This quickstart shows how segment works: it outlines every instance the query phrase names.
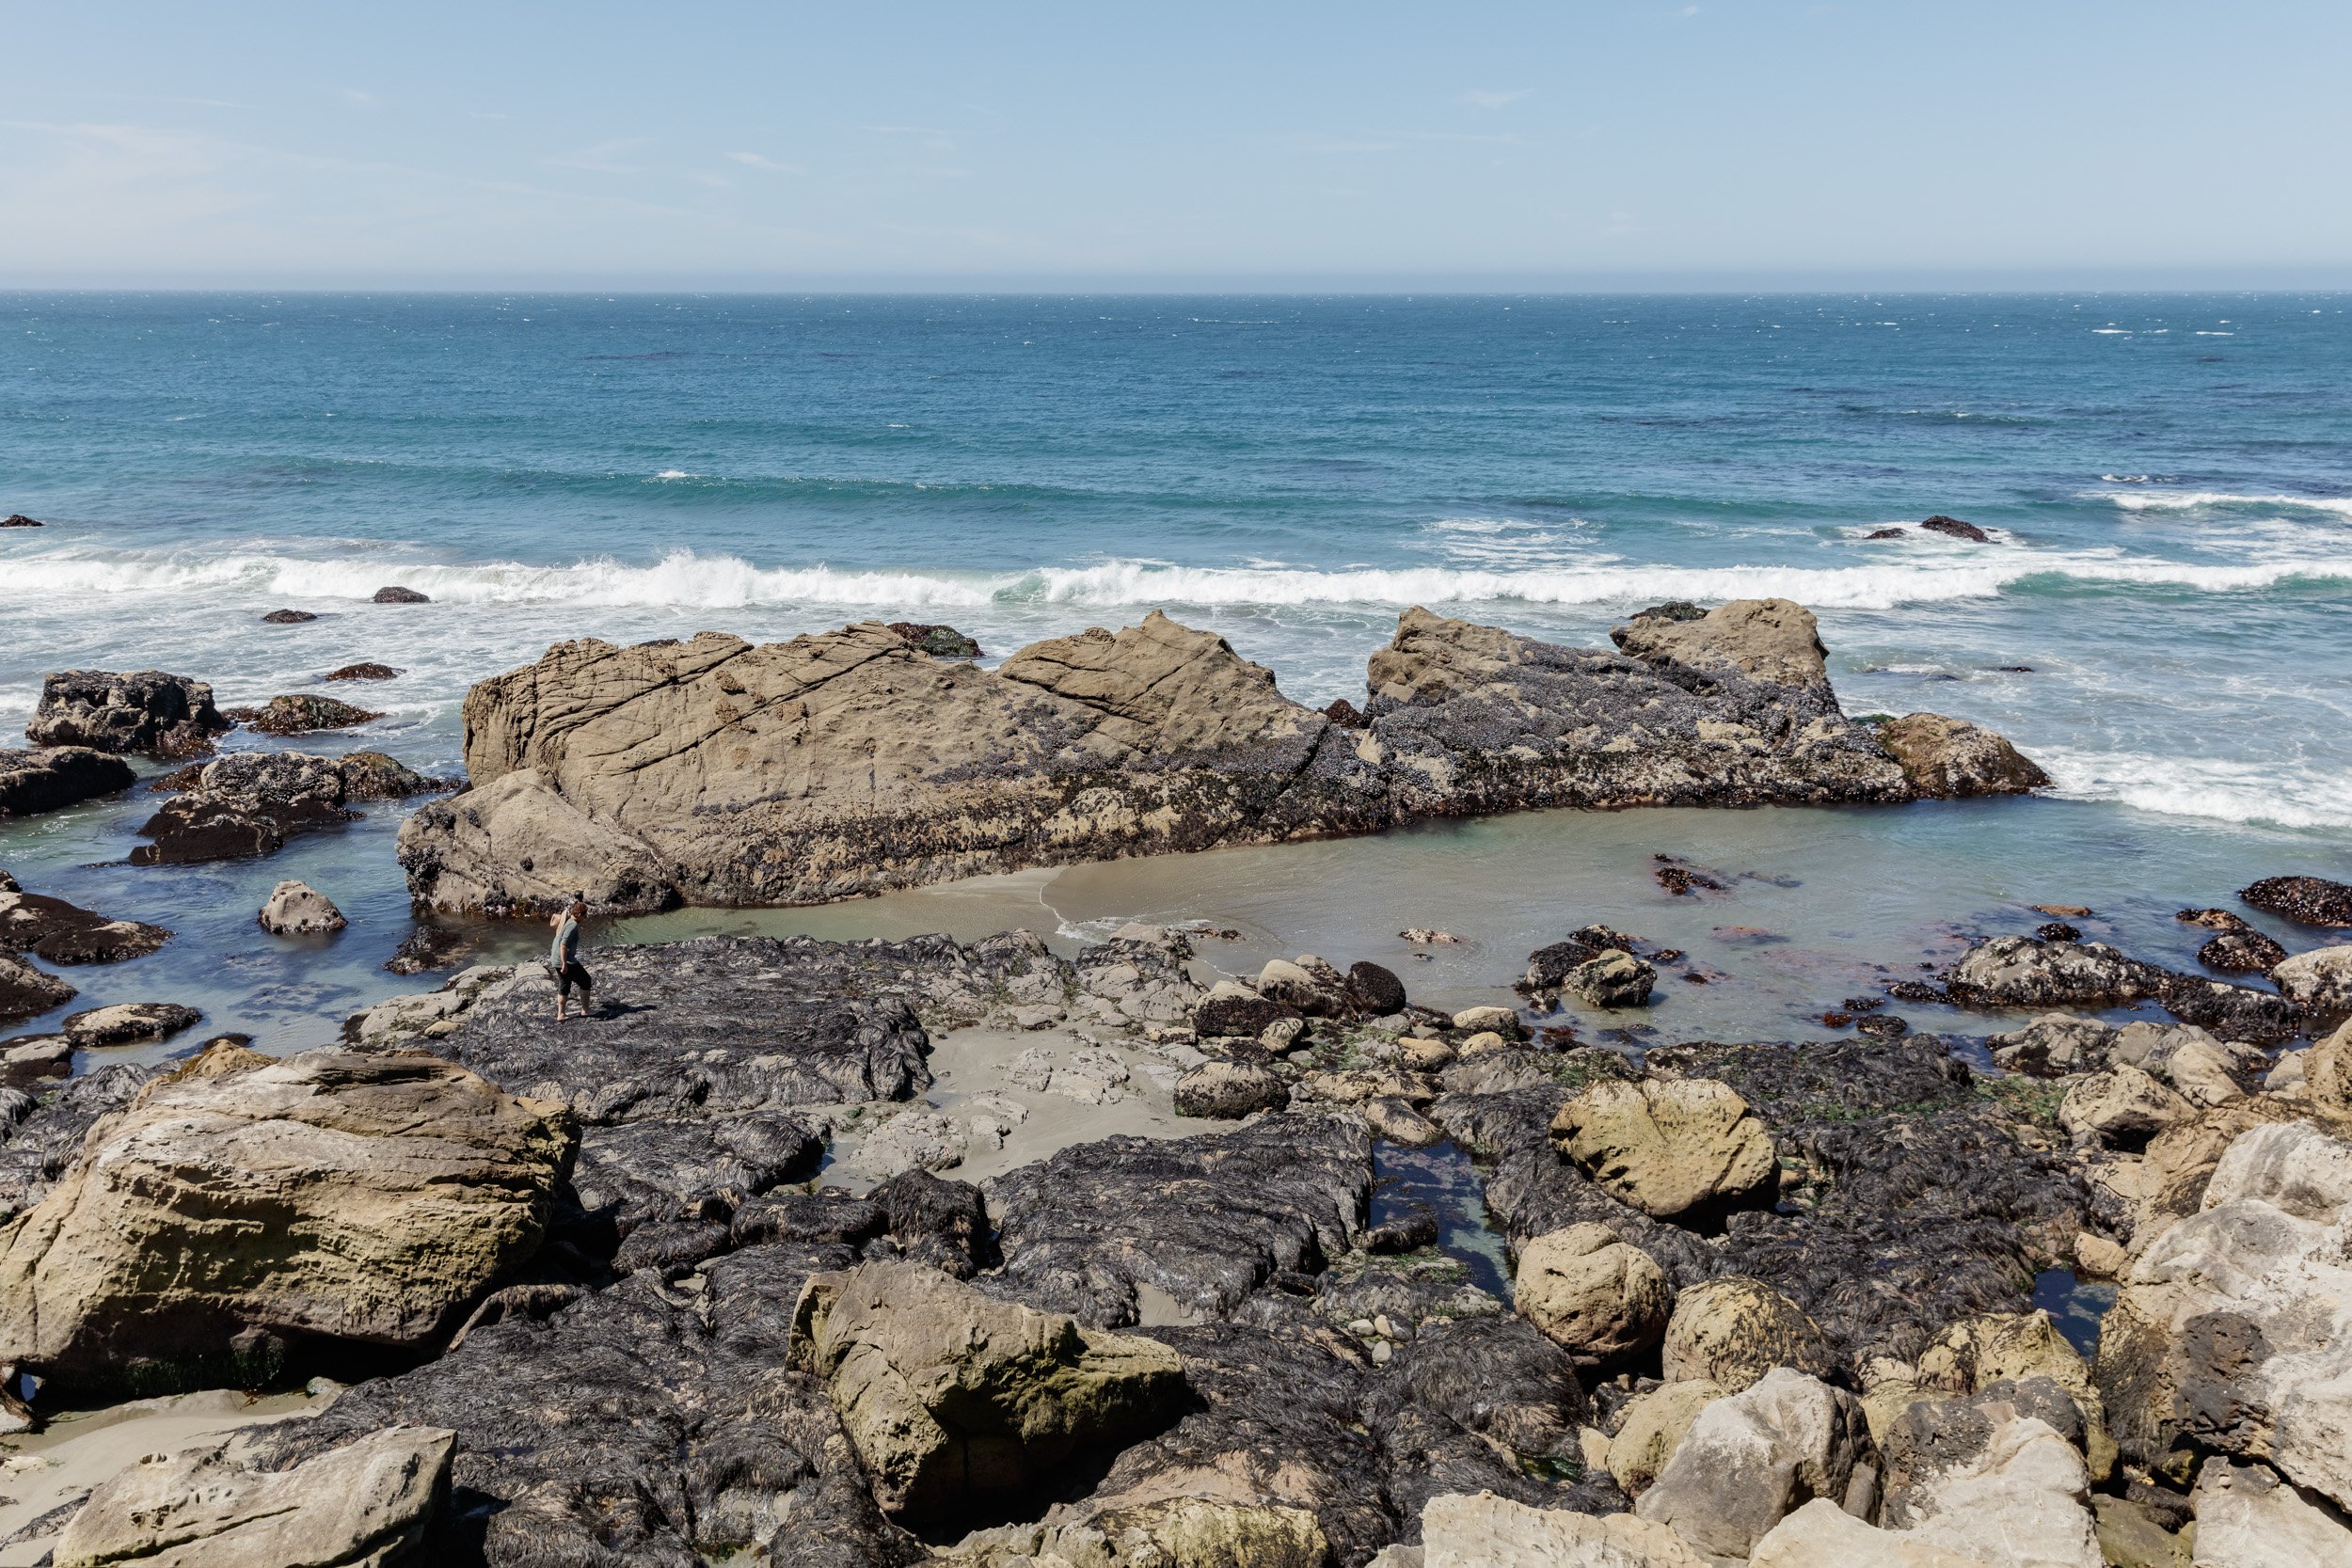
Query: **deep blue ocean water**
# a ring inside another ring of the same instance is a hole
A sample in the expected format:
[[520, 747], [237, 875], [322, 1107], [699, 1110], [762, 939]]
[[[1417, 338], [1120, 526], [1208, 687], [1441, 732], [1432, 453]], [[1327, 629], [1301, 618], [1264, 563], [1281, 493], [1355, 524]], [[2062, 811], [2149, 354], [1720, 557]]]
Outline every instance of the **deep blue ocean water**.
[[[1297, 298], [472, 297], [0, 294], [0, 507], [49, 525], [0, 534], [0, 730], [19, 728], [48, 669], [160, 667], [212, 679], [226, 704], [310, 689], [327, 668], [368, 657], [404, 668], [400, 680], [348, 693], [390, 713], [367, 737], [422, 768], [453, 768], [465, 686], [583, 633], [624, 641], [718, 627], [766, 640], [873, 616], [950, 621], [999, 656], [1034, 638], [1167, 611], [1218, 630], [1307, 701], [1361, 694], [1363, 661], [1414, 602], [1557, 640], [1600, 642], [1611, 622], [1661, 598], [1783, 594], [1815, 608], [1850, 711], [1942, 710], [1998, 726], [2049, 768], [2085, 832], [2029, 851], [2092, 860], [2194, 840], [2202, 865], [2352, 870], [2352, 295]], [[253, 867], [145, 874], [113, 868], [149, 800], [0, 828], [0, 863], [169, 923], [241, 922], [278, 875], [330, 879], [373, 931], [342, 960], [275, 947], [253, 956], [252, 1018], [326, 1016], [397, 940], [401, 905], [386, 820]], [[1992, 530], [1983, 546], [1917, 532], [1934, 512]], [[389, 582], [429, 593], [422, 608], [367, 604]], [[256, 621], [281, 604], [324, 617], [292, 628]]]

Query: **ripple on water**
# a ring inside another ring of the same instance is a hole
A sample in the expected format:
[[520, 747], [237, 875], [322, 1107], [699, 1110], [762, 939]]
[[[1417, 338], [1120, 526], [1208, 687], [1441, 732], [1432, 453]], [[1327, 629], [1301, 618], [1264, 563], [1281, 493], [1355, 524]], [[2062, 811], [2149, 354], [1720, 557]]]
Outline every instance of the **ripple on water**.
[[1503, 1237], [1488, 1225], [1482, 1182], [1468, 1153], [1448, 1140], [1422, 1149], [1383, 1141], [1375, 1144], [1375, 1181], [1370, 1223], [1376, 1226], [1423, 1205], [1437, 1212], [1439, 1229], [1438, 1249], [1467, 1267], [1470, 1282], [1506, 1302], [1511, 1299], [1510, 1268]]

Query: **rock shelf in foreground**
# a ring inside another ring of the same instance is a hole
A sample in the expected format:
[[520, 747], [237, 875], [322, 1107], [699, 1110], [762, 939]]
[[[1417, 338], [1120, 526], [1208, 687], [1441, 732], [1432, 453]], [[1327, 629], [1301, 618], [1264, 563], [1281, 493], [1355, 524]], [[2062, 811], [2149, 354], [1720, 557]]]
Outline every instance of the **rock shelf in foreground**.
[[525, 912], [581, 893], [608, 910], [809, 903], [1023, 866], [1378, 830], [1417, 819], [1546, 806], [1885, 802], [2032, 788], [2042, 774], [1996, 736], [1953, 721], [1915, 714], [1886, 730], [1848, 720], [1837, 705], [1811, 614], [1787, 600], [1745, 600], [1714, 610], [1663, 606], [1617, 630], [1624, 652], [1562, 647], [1412, 609], [1370, 665], [1364, 705], [1320, 712], [1293, 702], [1220, 639], [1156, 613], [1117, 634], [1099, 628], [1022, 648], [995, 670], [930, 656], [879, 622], [763, 646], [717, 633], [624, 648], [588, 639], [556, 645], [537, 663], [477, 684], [465, 704], [469, 790], [403, 825], [400, 856], [417, 904], [449, 911]]

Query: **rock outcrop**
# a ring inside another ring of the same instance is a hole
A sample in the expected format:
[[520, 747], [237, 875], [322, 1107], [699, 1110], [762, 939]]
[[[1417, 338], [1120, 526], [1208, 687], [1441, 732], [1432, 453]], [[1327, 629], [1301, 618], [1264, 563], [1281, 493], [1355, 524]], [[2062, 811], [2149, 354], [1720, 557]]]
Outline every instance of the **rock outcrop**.
[[25, 893], [5, 873], [0, 873], [0, 952], [39, 957], [50, 962], [69, 965], [111, 963], [145, 956], [159, 949], [171, 934], [162, 927], [130, 920], [112, 919], [48, 895]]
[[282, 736], [354, 728], [382, 718], [382, 714], [316, 693], [279, 694], [262, 706], [227, 709], [226, 716], [262, 734]]
[[1902, 768], [1905, 777], [1922, 796], [1951, 799], [2023, 793], [2047, 785], [2051, 780], [2041, 768], [2020, 754], [2004, 736], [1965, 721], [1926, 712], [1885, 720], [1878, 727], [1878, 738]]
[[304, 1339], [413, 1347], [447, 1331], [489, 1282], [537, 1246], [574, 1135], [560, 1107], [516, 1098], [430, 1056], [315, 1052], [278, 1061], [224, 1042], [149, 1087], [94, 1134], [54, 1188], [0, 1239], [0, 1359], [78, 1386], [168, 1386], [205, 1377], [267, 1374], [270, 1360]]
[[205, 765], [191, 788], [168, 800], [138, 832], [152, 842], [134, 847], [129, 858], [135, 864], [166, 864], [256, 858], [275, 853], [293, 836], [346, 823], [359, 815], [347, 802], [371, 799], [399, 798], [442, 787], [379, 752], [363, 752], [338, 758], [294, 752], [235, 752]]
[[1024, 1498], [1046, 1481], [1052, 1470], [1082, 1447], [1099, 1454], [1171, 1421], [1184, 1391], [1183, 1363], [1175, 1352], [1153, 1340], [1085, 1327], [1072, 1318], [995, 1301], [928, 1266], [868, 1262], [848, 1275], [812, 1277], [794, 1314], [792, 1357], [827, 1381], [835, 1411], [860, 1454], [884, 1513], [913, 1521], [946, 1521]]
[[1627, 628], [1629, 655], [1564, 648], [1413, 610], [1370, 665], [1367, 700], [1353, 726], [1281, 697], [1269, 672], [1157, 613], [1118, 634], [1098, 629], [1025, 647], [994, 671], [930, 656], [878, 622], [760, 647], [720, 634], [625, 648], [589, 640], [559, 644], [536, 664], [476, 685], [466, 703], [468, 794], [421, 812], [403, 828], [401, 856], [416, 901], [444, 911], [536, 910], [580, 889], [610, 909], [805, 903], [983, 872], [1124, 855], [1375, 830], [1420, 818], [1548, 805], [1899, 801], [1922, 794], [1868, 727], [1847, 722], [1831, 691], [1810, 614], [1788, 601], [1762, 600]]
[[2352, 885], [2311, 876], [2287, 876], [2263, 879], [2239, 891], [2237, 896], [2249, 905], [2305, 925], [2326, 927], [2352, 928]]
[[262, 928], [277, 935], [326, 934], [344, 928], [348, 921], [329, 898], [302, 881], [289, 879], [277, 884], [256, 916]]
[[30, 749], [0, 750], [0, 818], [20, 817], [42, 814], [130, 787], [136, 778], [129, 765], [104, 752], [85, 746], [67, 745]]
[[79, 992], [74, 986], [17, 958], [0, 957], [0, 1023], [12, 1022], [39, 1015], [72, 1000]]
[[1859, 1405], [1851, 1395], [1788, 1367], [1780, 1367], [1739, 1393], [1706, 1405], [1634, 1511], [1640, 1517], [1669, 1528], [1691, 1545], [1712, 1558], [1744, 1563], [1755, 1547], [1787, 1514], [1818, 1497], [1844, 1504], [1859, 1465], [1866, 1465], [1873, 1452]]
[[2340, 944], [2315, 949], [2282, 959], [2273, 967], [2270, 974], [2282, 994], [2318, 1017], [2332, 1018], [2352, 1012], [2352, 944]]
[[209, 684], [155, 671], [118, 673], [101, 671], [68, 671], [48, 675], [34, 717], [26, 726], [26, 736], [36, 747], [85, 747], [105, 752], [173, 757], [197, 755], [211, 750], [214, 737], [233, 726], [216, 708]]
[[2234, 1040], [2270, 1041], [2292, 1037], [2303, 1024], [2304, 1009], [2296, 1001], [2275, 993], [2177, 973], [2128, 957], [2106, 943], [2002, 936], [1976, 944], [1952, 969], [1947, 981], [1950, 999], [1964, 1006], [2026, 1009], [2117, 1006], [2154, 1000], [2178, 1018]]
[[258, 1568], [263, 1564], [358, 1568], [411, 1560], [446, 1497], [453, 1433], [433, 1429], [390, 1426], [280, 1471], [258, 1466], [249, 1435], [173, 1455], [149, 1454], [98, 1487], [66, 1527], [50, 1559], [59, 1568]]
[[1776, 1195], [1778, 1171], [1771, 1134], [1734, 1090], [1719, 1081], [1690, 1079], [1629, 1083], [1604, 1081], [1589, 1086], [1563, 1106], [1550, 1129], [1564, 1154], [1612, 1195], [1655, 1218], [1696, 1226], [1718, 1225], [1730, 1211], [1769, 1201]]

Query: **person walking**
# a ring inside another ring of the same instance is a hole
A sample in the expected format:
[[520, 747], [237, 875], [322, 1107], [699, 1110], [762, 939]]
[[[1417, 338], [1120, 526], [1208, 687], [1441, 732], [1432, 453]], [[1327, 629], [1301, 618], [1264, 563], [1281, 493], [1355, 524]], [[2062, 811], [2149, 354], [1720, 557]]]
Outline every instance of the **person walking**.
[[574, 985], [580, 990], [580, 1013], [587, 1016], [593, 993], [593, 980], [578, 957], [587, 909], [584, 894], [576, 894], [570, 903], [550, 920], [555, 932], [548, 964], [557, 984], [556, 1022], [564, 1022], [566, 1000]]

